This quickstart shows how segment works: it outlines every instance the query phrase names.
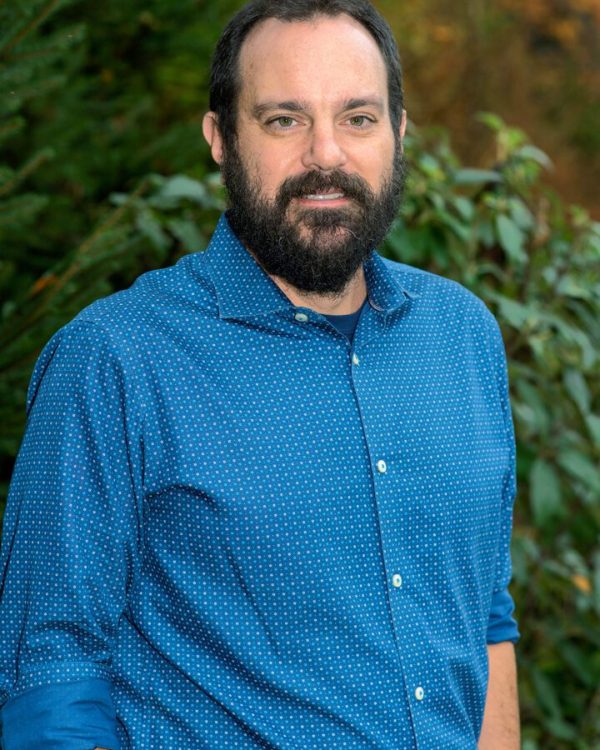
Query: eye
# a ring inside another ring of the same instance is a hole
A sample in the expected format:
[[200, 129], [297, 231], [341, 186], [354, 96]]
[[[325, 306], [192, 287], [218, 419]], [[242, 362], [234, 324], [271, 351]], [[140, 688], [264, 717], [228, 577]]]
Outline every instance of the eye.
[[269, 120], [267, 123], [268, 126], [277, 128], [278, 129], [290, 129], [296, 123], [295, 119], [289, 116], [279, 116]]
[[349, 122], [353, 127], [362, 128], [368, 127], [371, 124], [373, 124], [374, 120], [366, 115], [354, 115], [349, 118]]

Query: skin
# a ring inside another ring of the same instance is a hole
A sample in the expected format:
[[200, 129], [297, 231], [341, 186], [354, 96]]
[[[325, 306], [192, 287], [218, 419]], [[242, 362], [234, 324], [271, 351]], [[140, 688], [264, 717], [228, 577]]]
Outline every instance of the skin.
[[489, 680], [483, 724], [478, 744], [478, 750], [520, 750], [520, 725], [517, 686], [517, 671], [514, 645], [510, 642], [504, 642], [488, 646], [489, 674]]
[[[395, 139], [389, 112], [387, 73], [383, 58], [374, 40], [362, 25], [345, 15], [332, 18], [320, 17], [309, 22], [284, 23], [271, 18], [255, 27], [243, 45], [240, 58], [241, 88], [239, 106], [238, 135], [241, 156], [250, 175], [260, 182], [265, 200], [272, 202], [278, 188], [285, 178], [312, 170], [329, 171], [339, 169], [361, 175], [377, 193], [391, 172]], [[511, 642], [488, 646], [489, 683], [479, 750], [516, 750], [520, 747], [515, 655]], [[271, 277], [294, 305], [308, 307], [324, 314], [347, 314], [359, 309], [366, 297], [366, 282], [361, 268], [340, 297], [303, 294], [277, 277]], [[203, 121], [204, 134], [216, 163], [222, 164], [224, 147], [216, 114], [209, 111]], [[323, 208], [343, 205], [343, 200], [327, 203], [303, 200], [298, 202]], [[406, 115], [404, 111], [398, 135], [403, 139], [406, 126]], [[292, 218], [297, 207], [291, 202]]]
[[[252, 178], [260, 182], [265, 201], [273, 202], [276, 191], [286, 177], [318, 169], [326, 173], [338, 169], [361, 175], [377, 194], [391, 173], [395, 141], [389, 111], [386, 67], [376, 43], [362, 25], [347, 16], [324, 17], [308, 22], [283, 22], [271, 18], [253, 29], [242, 48], [240, 62], [242, 85], [239, 104], [238, 134], [242, 159]], [[347, 314], [359, 309], [366, 296], [366, 286], [362, 267], [340, 297], [301, 293], [277, 277], [272, 279], [295, 305], [308, 307], [326, 314]], [[224, 148], [215, 113], [208, 113], [204, 120], [204, 133], [216, 162], [222, 163]], [[291, 220], [299, 206], [316, 206], [323, 209], [345, 206], [347, 199], [326, 202], [295, 199], [290, 206]], [[406, 117], [404, 113], [399, 135], [404, 136]]]

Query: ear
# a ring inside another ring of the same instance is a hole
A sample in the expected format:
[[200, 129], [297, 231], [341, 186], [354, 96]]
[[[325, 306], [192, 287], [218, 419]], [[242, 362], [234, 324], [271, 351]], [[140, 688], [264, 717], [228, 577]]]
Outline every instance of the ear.
[[405, 109], [403, 109], [402, 114], [399, 131], [400, 137], [401, 149], [403, 153], [403, 142], [406, 131], [407, 123], [407, 113]]
[[217, 115], [213, 112], [207, 112], [203, 119], [203, 133], [206, 140], [210, 147], [212, 156], [216, 163], [220, 165], [223, 160], [223, 140], [219, 128]]

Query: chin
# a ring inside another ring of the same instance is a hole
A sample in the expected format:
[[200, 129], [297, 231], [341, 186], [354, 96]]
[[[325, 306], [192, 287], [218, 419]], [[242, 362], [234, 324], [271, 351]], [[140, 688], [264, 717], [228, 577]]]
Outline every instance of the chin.
[[353, 236], [353, 232], [345, 226], [335, 225], [337, 226], [315, 227], [305, 227], [298, 232], [299, 239], [304, 242], [313, 245], [321, 243], [327, 243], [327, 247], [333, 244], [342, 244], [348, 241], [349, 237]]

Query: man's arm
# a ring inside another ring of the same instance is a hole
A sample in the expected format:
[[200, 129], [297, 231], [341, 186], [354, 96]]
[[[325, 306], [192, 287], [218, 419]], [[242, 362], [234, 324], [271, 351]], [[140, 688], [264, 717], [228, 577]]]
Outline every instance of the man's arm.
[[509, 395], [507, 364], [501, 332], [496, 324], [494, 352], [496, 367], [497, 385], [505, 421], [508, 451], [508, 461], [502, 489], [501, 518], [494, 586], [492, 596], [486, 637], [489, 669], [489, 679], [483, 721], [478, 744], [478, 750], [520, 750], [520, 727], [517, 682], [517, 672], [514, 645], [519, 639], [519, 631], [513, 615], [514, 602], [508, 588], [512, 570], [510, 553], [513, 509], [516, 490], [516, 447]]
[[93, 324], [75, 323], [55, 336], [40, 358], [31, 384], [27, 428], [15, 468], [5, 518], [0, 569], [3, 583], [0, 595], [0, 704], [1, 747], [5, 750], [33, 750], [46, 747], [77, 750], [96, 746], [118, 750], [117, 721], [113, 700], [110, 661], [120, 619], [138, 566], [138, 500], [141, 496], [139, 418], [132, 406], [130, 368], [124, 368], [120, 351], [105, 332]]
[[478, 750], [520, 750], [520, 729], [517, 684], [517, 675], [514, 645], [510, 642], [503, 642], [488, 645], [489, 679], [483, 724], [478, 744]]

